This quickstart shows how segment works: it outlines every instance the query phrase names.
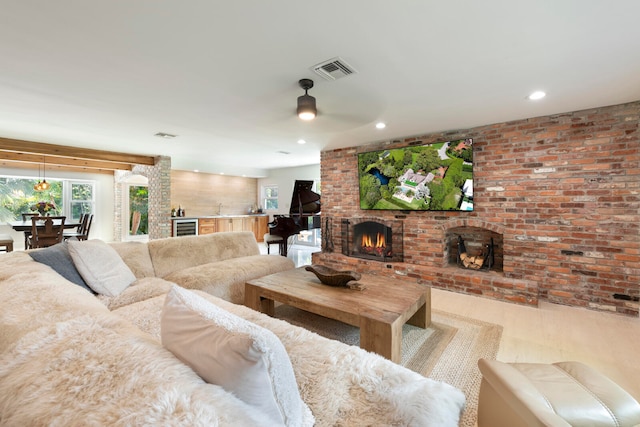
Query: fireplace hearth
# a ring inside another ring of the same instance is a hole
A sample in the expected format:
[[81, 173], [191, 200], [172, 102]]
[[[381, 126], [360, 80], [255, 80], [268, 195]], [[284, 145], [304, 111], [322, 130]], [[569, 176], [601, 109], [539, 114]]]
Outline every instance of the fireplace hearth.
[[341, 237], [343, 254], [352, 257], [388, 262], [403, 262], [403, 246], [402, 242], [403, 234], [401, 221], [387, 221], [378, 219], [366, 218], [354, 218], [352, 219], [343, 219]]

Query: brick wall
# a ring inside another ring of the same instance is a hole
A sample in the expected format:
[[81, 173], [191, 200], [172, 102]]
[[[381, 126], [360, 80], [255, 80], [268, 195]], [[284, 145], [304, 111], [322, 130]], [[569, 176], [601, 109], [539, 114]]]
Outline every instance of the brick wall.
[[[401, 276], [441, 288], [526, 304], [536, 305], [539, 299], [557, 303], [638, 316], [638, 302], [613, 297], [616, 293], [632, 298], [640, 296], [640, 101], [626, 104], [489, 125], [473, 128], [373, 143], [353, 148], [326, 151], [321, 154], [322, 216], [329, 221], [332, 251], [326, 250], [314, 256], [314, 262], [329, 263], [335, 266], [393, 276]], [[426, 143], [474, 138], [474, 212], [384, 212], [360, 210], [358, 196], [357, 155], [360, 152], [405, 146], [414, 141]], [[382, 218], [401, 218], [404, 222], [404, 244], [405, 262], [392, 264], [346, 257], [340, 253], [340, 220], [346, 218], [373, 215]], [[472, 272], [449, 265], [447, 231], [457, 227], [479, 227], [503, 235], [503, 272]]]

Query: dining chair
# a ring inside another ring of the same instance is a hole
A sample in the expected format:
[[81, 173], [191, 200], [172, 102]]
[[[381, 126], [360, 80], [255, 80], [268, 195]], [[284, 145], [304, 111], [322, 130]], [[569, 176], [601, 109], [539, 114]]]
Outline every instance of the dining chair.
[[25, 221], [35, 216], [40, 216], [40, 214], [38, 213], [21, 213], [23, 221]]
[[138, 231], [140, 225], [141, 217], [141, 213], [138, 211], [133, 211], [132, 215], [131, 226], [130, 235], [136, 235]]
[[88, 239], [93, 220], [94, 215], [92, 214], [90, 214], [86, 222], [86, 225], [83, 231], [83, 238], [79, 240], [86, 240]]
[[6, 234], [0, 234], [0, 252], [12, 252], [13, 250], [13, 245], [14, 241], [12, 237], [10, 235]]
[[75, 239], [79, 240], [79, 236], [81, 236], [86, 225], [86, 222], [88, 218], [88, 214], [82, 213], [79, 219], [79, 223], [75, 230], [69, 231], [63, 231], [63, 240]]
[[75, 239], [76, 240], [87, 240], [90, 230], [93, 218], [93, 214], [82, 214], [80, 218], [80, 223], [76, 230], [71, 232], [63, 232], [63, 240]]
[[31, 235], [28, 241], [28, 248], [30, 249], [47, 247], [52, 246], [62, 241], [64, 225], [66, 218], [65, 216], [49, 216], [43, 217], [37, 216], [31, 218], [32, 224]]
[[[35, 217], [39, 216], [39, 213], [21, 213], [22, 218], [23, 222], [27, 221], [33, 217]], [[28, 242], [29, 238], [31, 235], [31, 231], [30, 229], [26, 231], [24, 231], [24, 249], [28, 248]]]

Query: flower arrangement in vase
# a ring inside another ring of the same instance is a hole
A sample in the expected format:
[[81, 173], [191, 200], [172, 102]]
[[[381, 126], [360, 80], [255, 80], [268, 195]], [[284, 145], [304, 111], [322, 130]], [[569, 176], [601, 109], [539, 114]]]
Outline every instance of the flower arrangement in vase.
[[32, 209], [30, 210], [39, 212], [40, 216], [45, 216], [45, 214], [50, 214], [53, 210], [55, 214], [55, 212], [57, 208], [55, 204], [50, 202], [40, 201], [29, 208]]

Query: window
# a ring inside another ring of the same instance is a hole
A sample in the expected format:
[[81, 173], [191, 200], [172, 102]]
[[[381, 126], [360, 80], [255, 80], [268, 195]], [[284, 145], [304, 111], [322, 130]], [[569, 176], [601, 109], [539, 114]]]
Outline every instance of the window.
[[264, 187], [264, 206], [266, 210], [278, 210], [278, 185], [269, 185]]
[[54, 204], [56, 208], [51, 214], [68, 216], [75, 220], [79, 219], [81, 213], [93, 213], [94, 203], [95, 183], [91, 181], [75, 181], [51, 179], [47, 180], [51, 185], [50, 189], [45, 191], [34, 191], [34, 185], [40, 180], [33, 178], [27, 178], [7, 176], [1, 176], [0, 181], [0, 222], [22, 220], [21, 214], [35, 211], [31, 208], [35, 203], [43, 201]]
[[79, 220], [81, 215], [87, 213], [92, 213], [94, 205], [94, 187], [93, 183], [80, 182], [70, 181], [69, 183], [70, 191], [68, 215], [73, 220]]
[[[296, 236], [295, 244], [317, 247], [318, 249], [321, 245], [321, 228], [316, 228], [309, 230], [303, 230], [298, 234]], [[315, 193], [321, 194], [321, 184], [320, 180], [315, 180], [312, 189]]]

